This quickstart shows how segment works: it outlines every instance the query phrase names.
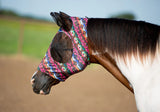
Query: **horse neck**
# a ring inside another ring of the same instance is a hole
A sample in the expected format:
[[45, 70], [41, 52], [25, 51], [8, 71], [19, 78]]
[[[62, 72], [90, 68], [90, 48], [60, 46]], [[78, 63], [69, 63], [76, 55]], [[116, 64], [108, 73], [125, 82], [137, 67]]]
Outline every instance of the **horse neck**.
[[[90, 56], [94, 58], [92, 60], [100, 64], [106, 68], [109, 71], [123, 84], [128, 88], [130, 88], [128, 80], [132, 83], [135, 82], [134, 79], [137, 76], [132, 77], [128, 77], [126, 76], [130, 76], [130, 70], [126, 71], [126, 68], [131, 65], [133, 74], [135, 69], [133, 61], [134, 62], [143, 69], [143, 62], [147, 61], [148, 63], [148, 56], [151, 60], [156, 58], [154, 57], [158, 49], [158, 57], [160, 61], [160, 44], [158, 43], [160, 40], [158, 36], [160, 32], [159, 30], [159, 26], [143, 22], [139, 22], [126, 20], [112, 19], [89, 19], [88, 22], [87, 26], [88, 38], [88, 42], [91, 49], [92, 49], [90, 55]], [[127, 62], [128, 66], [125, 66]]]
[[101, 55], [101, 53], [96, 52], [96, 53], [91, 51], [93, 51], [89, 46], [90, 51], [89, 49], [90, 53], [90, 59], [91, 63], [97, 63], [101, 65], [106, 69], [119, 81], [133, 93], [133, 90], [131, 86], [130, 85], [129, 81], [126, 79], [117, 66], [115, 60], [107, 53], [104, 54], [106, 55]]
[[[89, 49], [90, 53], [91, 63], [97, 63], [101, 65], [106, 69], [118, 80], [126, 87], [132, 92], [133, 92], [133, 87], [132, 89], [131, 85], [133, 81], [129, 80], [129, 78], [125, 75], [127, 74], [122, 74], [124, 73], [120, 72], [124, 70], [121, 70], [121, 67], [120, 69], [118, 64], [117, 64], [120, 60], [124, 62], [125, 65], [126, 63], [126, 59], [128, 58], [130, 61], [130, 58], [129, 57], [125, 57], [120, 58], [120, 56], [116, 56], [111, 54], [113, 53], [108, 53], [106, 50], [105, 54], [101, 52], [97, 51], [95, 51], [90, 47], [89, 46], [90, 51]], [[151, 59], [150, 62], [150, 63], [156, 59], [159, 61], [156, 63], [160, 63], [160, 34], [159, 37], [156, 49], [156, 53], [154, 57], [151, 56], [153, 55], [148, 55], [147, 58], [143, 58], [139, 57], [138, 59], [140, 59], [141, 64], [145, 64], [142, 62], [146, 62], [145, 61]], [[135, 58], [136, 60], [136, 57]], [[149, 59], [148, 58], [149, 56]]]

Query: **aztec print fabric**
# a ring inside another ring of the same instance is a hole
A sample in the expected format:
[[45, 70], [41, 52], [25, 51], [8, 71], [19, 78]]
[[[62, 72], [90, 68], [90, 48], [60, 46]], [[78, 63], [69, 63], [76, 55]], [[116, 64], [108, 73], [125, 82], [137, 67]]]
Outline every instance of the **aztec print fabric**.
[[51, 44], [49, 47], [46, 53], [44, 58], [42, 60], [38, 67], [38, 68], [40, 71], [49, 75], [56, 79], [61, 80], [59, 81], [64, 81], [70, 76], [73, 74], [83, 70], [89, 63], [89, 51], [87, 43], [87, 31], [86, 27], [88, 19], [86, 18], [71, 17], [71, 18], [73, 25], [70, 31], [69, 32], [63, 31], [65, 30], [61, 29], [57, 32], [62, 32], [66, 34], [72, 40], [73, 48], [73, 53], [71, 59], [66, 63], [60, 63], [54, 60], [51, 56], [51, 50], [50, 52]]

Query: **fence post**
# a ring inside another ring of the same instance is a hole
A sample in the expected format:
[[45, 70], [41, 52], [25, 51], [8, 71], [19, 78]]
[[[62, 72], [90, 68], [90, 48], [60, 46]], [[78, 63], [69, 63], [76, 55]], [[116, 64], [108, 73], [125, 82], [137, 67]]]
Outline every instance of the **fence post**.
[[23, 46], [24, 32], [24, 28], [25, 20], [21, 19], [20, 22], [19, 36], [18, 41], [18, 54], [21, 55], [22, 53]]

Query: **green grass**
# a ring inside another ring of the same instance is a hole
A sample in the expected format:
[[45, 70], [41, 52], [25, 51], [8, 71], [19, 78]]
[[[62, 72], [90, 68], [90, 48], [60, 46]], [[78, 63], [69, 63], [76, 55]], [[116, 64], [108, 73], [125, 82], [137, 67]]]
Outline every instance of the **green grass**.
[[2, 20], [0, 18], [0, 53], [4, 53], [8, 54], [12, 53], [16, 53], [17, 45], [18, 36], [19, 32], [19, 22], [15, 21], [14, 22], [10, 21]]
[[[24, 30], [23, 35], [23, 39], [22, 54], [39, 58], [42, 58], [47, 50], [48, 47], [57, 31], [58, 31], [58, 27], [55, 24], [51, 23], [38, 22], [34, 21], [28, 21], [24, 20], [24, 27], [23, 25]], [[0, 20], [0, 54], [14, 54], [18, 53], [18, 45], [19, 37], [21, 29], [21, 22], [22, 20], [1, 19]]]

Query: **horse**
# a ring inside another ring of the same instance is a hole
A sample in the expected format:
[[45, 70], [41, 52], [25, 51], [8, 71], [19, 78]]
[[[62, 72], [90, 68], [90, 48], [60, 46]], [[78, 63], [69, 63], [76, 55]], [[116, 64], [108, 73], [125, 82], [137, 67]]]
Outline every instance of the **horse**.
[[160, 26], [143, 21], [139, 21], [123, 19], [113, 18], [84, 18], [72, 17], [62, 12], [51, 12], [51, 16], [52, 16], [56, 23], [60, 28], [59, 30], [53, 39], [48, 49], [37, 70], [33, 75], [31, 79], [32, 86], [35, 93], [44, 95], [49, 94], [51, 87], [61, 82], [66, 80], [71, 75], [84, 70], [87, 65], [91, 63], [96, 63], [101, 65], [107, 70], [134, 94], [138, 112], [158, 112], [160, 109], [160, 59]]

